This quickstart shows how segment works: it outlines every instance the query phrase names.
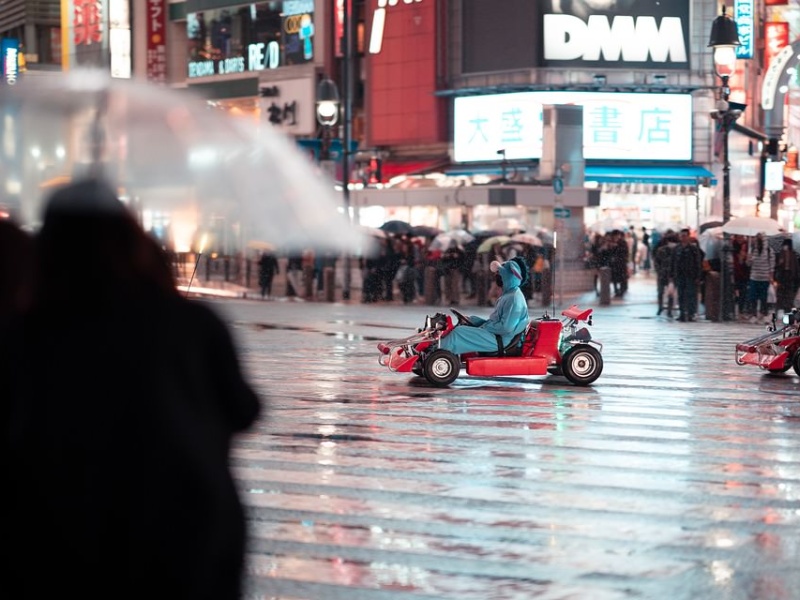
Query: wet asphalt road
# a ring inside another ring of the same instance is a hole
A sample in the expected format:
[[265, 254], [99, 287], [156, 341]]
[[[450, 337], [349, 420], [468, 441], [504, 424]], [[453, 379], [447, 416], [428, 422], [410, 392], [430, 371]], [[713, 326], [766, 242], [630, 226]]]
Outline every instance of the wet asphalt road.
[[[592, 334], [603, 343], [604, 373], [590, 388], [578, 388], [559, 376], [482, 379], [462, 375], [450, 389], [435, 389], [408, 375], [392, 373], [377, 364], [376, 341], [409, 335], [434, 308], [419, 306], [237, 301], [214, 302], [232, 324], [247, 372], [269, 404], [261, 423], [235, 442], [233, 463], [250, 519], [251, 542], [247, 578], [248, 598], [298, 600], [538, 599], [555, 600], [671, 599], [800, 599], [800, 379], [792, 372], [777, 377], [734, 363], [734, 344], [762, 333], [764, 326], [741, 323], [680, 323], [656, 316], [652, 281], [634, 280], [628, 301], [596, 308]], [[593, 294], [579, 299], [584, 306], [596, 303]], [[489, 309], [468, 307], [468, 314], [485, 314]]]

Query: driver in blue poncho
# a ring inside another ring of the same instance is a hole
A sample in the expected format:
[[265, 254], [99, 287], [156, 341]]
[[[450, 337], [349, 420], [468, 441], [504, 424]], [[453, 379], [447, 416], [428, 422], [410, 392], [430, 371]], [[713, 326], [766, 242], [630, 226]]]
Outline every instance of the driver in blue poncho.
[[440, 340], [439, 347], [457, 355], [472, 352], [497, 352], [501, 343], [503, 348], [508, 345], [517, 334], [524, 331], [529, 321], [527, 302], [520, 287], [528, 278], [528, 268], [521, 256], [502, 263], [493, 260], [489, 269], [495, 273], [497, 283], [503, 291], [488, 319], [469, 315], [469, 324], [460, 324]]

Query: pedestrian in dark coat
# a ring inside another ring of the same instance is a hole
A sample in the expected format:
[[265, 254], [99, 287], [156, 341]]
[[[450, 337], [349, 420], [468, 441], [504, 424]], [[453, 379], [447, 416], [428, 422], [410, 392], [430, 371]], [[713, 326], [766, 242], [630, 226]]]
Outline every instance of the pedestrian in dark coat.
[[776, 308], [785, 312], [790, 311], [794, 306], [794, 300], [800, 280], [800, 267], [797, 255], [793, 249], [792, 239], [784, 239], [781, 250], [776, 256], [776, 260], [774, 278], [777, 285], [776, 294]]
[[268, 297], [272, 297], [272, 284], [275, 274], [279, 272], [279, 266], [276, 256], [271, 252], [263, 252], [259, 260], [259, 285], [262, 299]]
[[702, 274], [702, 253], [696, 241], [691, 238], [689, 229], [684, 228], [680, 232], [678, 245], [674, 248], [672, 258], [672, 274], [678, 294], [679, 321], [694, 321], [697, 313], [698, 297], [698, 287]]
[[228, 328], [211, 310], [178, 294], [160, 250], [106, 185], [92, 180], [72, 184], [51, 197], [37, 241], [36, 282], [30, 308], [0, 334], [0, 461], [3, 485], [0, 531], [0, 581], [15, 599], [74, 597], [93, 600], [159, 598], [219, 600], [240, 598], [246, 536], [244, 514], [228, 464], [231, 436], [251, 425], [259, 413], [259, 400], [243, 376]]
[[672, 313], [675, 303], [675, 299], [672, 294], [668, 294], [670, 289], [668, 284], [673, 283], [673, 290], [675, 285], [673, 280], [672, 263], [673, 253], [678, 244], [678, 236], [673, 232], [669, 230], [662, 239], [661, 245], [655, 250], [654, 257], [654, 264], [657, 275], [657, 292], [658, 306], [657, 315], [660, 315], [666, 307], [668, 316], [672, 318]]

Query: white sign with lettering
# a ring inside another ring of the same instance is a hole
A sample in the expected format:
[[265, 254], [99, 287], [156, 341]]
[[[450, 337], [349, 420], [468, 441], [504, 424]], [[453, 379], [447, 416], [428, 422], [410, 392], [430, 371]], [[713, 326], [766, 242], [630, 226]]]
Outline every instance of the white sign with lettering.
[[652, 61], [658, 63], [675, 62], [684, 64], [687, 60], [686, 46], [681, 19], [677, 17], [663, 17], [659, 26], [654, 16], [635, 17], [622, 15], [610, 17], [603, 15], [591, 15], [586, 22], [576, 16], [560, 14], [545, 14], [544, 19], [544, 58], [548, 61], [567, 61], [582, 60], [586, 61], [639, 62]]
[[543, 130], [543, 105], [574, 104], [584, 106], [583, 152], [586, 159], [637, 160], [692, 160], [692, 99], [690, 94], [657, 94], [574, 92], [522, 92], [518, 93], [457, 97], [454, 103], [454, 161], [459, 162], [496, 162], [501, 148], [509, 160], [542, 158]]

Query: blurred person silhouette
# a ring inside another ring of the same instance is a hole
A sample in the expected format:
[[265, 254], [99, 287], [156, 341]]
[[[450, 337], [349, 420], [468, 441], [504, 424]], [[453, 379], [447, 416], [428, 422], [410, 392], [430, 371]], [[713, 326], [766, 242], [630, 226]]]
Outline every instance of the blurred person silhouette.
[[477, 316], [468, 316], [469, 324], [459, 324], [440, 340], [439, 347], [458, 355], [469, 352], [498, 352], [505, 348], [517, 334], [524, 332], [529, 322], [528, 305], [520, 287], [529, 277], [529, 268], [521, 256], [502, 263], [493, 260], [490, 266], [490, 271], [495, 274], [496, 282], [501, 289], [502, 293], [489, 317], [485, 319]]
[[259, 278], [259, 286], [262, 299], [272, 297], [272, 285], [275, 274], [279, 272], [279, 267], [277, 259], [274, 253], [270, 251], [263, 251], [258, 263], [259, 269], [258, 280]]
[[88, 599], [188, 598], [214, 600], [240, 598], [246, 535], [244, 514], [228, 463], [232, 435], [249, 427], [259, 415], [260, 401], [243, 376], [230, 333], [223, 321], [208, 308], [179, 295], [162, 252], [105, 183], [83, 179], [55, 192], [47, 203], [42, 228], [36, 237], [35, 282], [30, 308], [11, 324], [0, 340], [1, 447], [4, 517], [0, 532], [0, 581], [20, 599], [72, 596]]
[[7, 219], [0, 219], [0, 326], [15, 315], [23, 311], [29, 302], [32, 289], [33, 238], [12, 221]]
[[800, 265], [798, 262], [798, 257], [793, 248], [793, 244], [792, 239], [783, 239], [781, 250], [776, 256], [774, 278], [777, 285], [776, 296], [776, 308], [785, 312], [791, 311], [794, 306], [794, 301], [800, 279]]

